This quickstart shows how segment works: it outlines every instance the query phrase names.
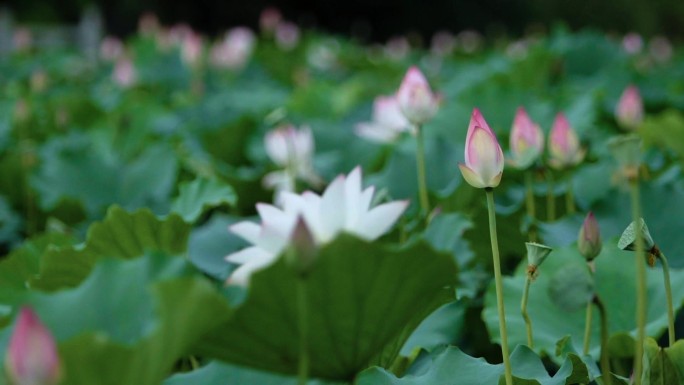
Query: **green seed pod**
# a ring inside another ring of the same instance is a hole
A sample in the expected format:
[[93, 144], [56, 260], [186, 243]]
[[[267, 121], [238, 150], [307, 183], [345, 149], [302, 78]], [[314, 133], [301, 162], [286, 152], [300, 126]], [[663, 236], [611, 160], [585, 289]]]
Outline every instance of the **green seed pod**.
[[643, 239], [644, 249], [646, 252], [654, 248], [655, 244], [650, 234], [647, 226], [643, 218], [641, 218], [637, 221], [633, 221], [624, 231], [618, 242], [618, 247], [623, 250], [636, 251], [636, 243], [637, 237], [641, 237]]

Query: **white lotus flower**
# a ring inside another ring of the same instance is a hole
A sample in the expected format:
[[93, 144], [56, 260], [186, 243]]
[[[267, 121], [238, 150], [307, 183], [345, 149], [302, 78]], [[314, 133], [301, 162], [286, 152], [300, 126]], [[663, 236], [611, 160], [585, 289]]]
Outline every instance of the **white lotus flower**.
[[267, 154], [275, 164], [283, 169], [269, 173], [264, 178], [263, 182], [266, 187], [275, 189], [277, 198], [282, 191], [295, 191], [295, 180], [299, 179], [314, 185], [320, 184], [320, 178], [315, 172], [313, 168], [314, 139], [309, 127], [303, 127], [298, 130], [292, 125], [273, 130], [266, 135], [264, 143]]
[[256, 206], [261, 220], [260, 224], [248, 221], [239, 222], [230, 227], [230, 231], [248, 241], [253, 245], [225, 257], [227, 261], [240, 264], [229, 279], [229, 283], [246, 285], [252, 273], [270, 265], [289, 245], [293, 231], [299, 218], [303, 219], [318, 246], [332, 241], [343, 231], [368, 241], [375, 240], [389, 231], [408, 205], [408, 201], [394, 201], [370, 208], [374, 190], [373, 186], [362, 189], [362, 169], [358, 166], [348, 176], [340, 175], [331, 183], [321, 195], [308, 191], [301, 194], [282, 192], [282, 207], [261, 203]]
[[403, 131], [410, 131], [411, 125], [403, 114], [399, 106], [396, 96], [391, 96], [380, 96], [375, 99], [373, 107], [373, 111], [372, 122], [359, 123], [356, 127], [356, 133], [360, 136], [375, 142], [386, 143], [392, 142], [396, 140]]

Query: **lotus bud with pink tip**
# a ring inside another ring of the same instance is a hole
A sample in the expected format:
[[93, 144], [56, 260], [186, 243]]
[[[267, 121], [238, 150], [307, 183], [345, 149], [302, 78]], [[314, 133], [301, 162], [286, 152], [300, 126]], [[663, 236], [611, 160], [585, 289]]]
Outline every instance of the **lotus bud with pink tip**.
[[571, 127], [567, 119], [563, 113], [559, 113], [556, 117], [554, 121], [549, 139], [549, 149], [550, 155], [549, 164], [556, 169], [561, 169], [571, 167], [580, 163], [584, 157], [584, 151], [580, 145], [579, 139], [575, 131]]
[[578, 236], [578, 248], [581, 255], [585, 257], [587, 261], [591, 261], [597, 257], [600, 254], [602, 246], [598, 222], [592, 212], [589, 212], [584, 221]]
[[436, 113], [441, 99], [433, 93], [427, 80], [420, 70], [413, 65], [407, 72], [403, 80], [397, 93], [397, 101], [402, 112], [409, 122], [415, 125], [422, 125], [431, 119]]
[[6, 372], [12, 384], [17, 385], [53, 385], [58, 383], [61, 377], [61, 367], [55, 341], [49, 330], [43, 325], [35, 312], [27, 307], [23, 307], [20, 312], [13, 333], [10, 339], [5, 361]]
[[636, 130], [643, 121], [644, 109], [642, 99], [639, 91], [637, 87], [631, 85], [625, 89], [620, 98], [615, 111], [616, 118], [621, 127], [631, 131]]
[[520, 107], [517, 111], [514, 119], [513, 126], [510, 137], [510, 146], [512, 158], [509, 162], [515, 167], [521, 169], [526, 169], [534, 163], [539, 157], [543, 151], [544, 143], [543, 133], [539, 126], [532, 121], [527, 114], [524, 108]]
[[467, 134], [465, 149], [465, 164], [459, 164], [459, 167], [466, 181], [472, 186], [478, 188], [493, 188], [499, 185], [501, 179], [504, 166], [504, 159], [503, 152], [494, 134], [477, 108], [473, 110]]

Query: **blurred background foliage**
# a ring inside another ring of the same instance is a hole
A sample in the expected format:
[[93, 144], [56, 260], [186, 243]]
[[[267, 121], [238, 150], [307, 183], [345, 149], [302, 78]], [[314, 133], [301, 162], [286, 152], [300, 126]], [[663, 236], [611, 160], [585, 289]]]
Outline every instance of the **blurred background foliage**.
[[563, 23], [574, 29], [590, 27], [621, 34], [633, 31], [648, 37], [661, 34], [680, 41], [684, 36], [684, 2], [680, 0], [621, 0], [605, 1], [585, 0], [563, 1], [531, 0], [433, 0], [428, 2], [413, 0], [353, 0], [332, 2], [308, 0], [257, 0], [253, 1], [187, 0], [172, 1], [154, 0], [145, 1], [131, 0], [110, 1], [100, 0], [65, 0], [57, 2], [49, 0], [11, 0], [4, 3], [20, 22], [71, 23], [78, 21], [84, 9], [95, 3], [103, 12], [108, 32], [125, 37], [135, 31], [139, 14], [149, 11], [156, 13], [164, 25], [182, 21], [187, 22], [194, 28], [204, 33], [215, 34], [230, 26], [241, 25], [256, 27], [259, 13], [266, 7], [273, 6], [282, 10], [285, 17], [305, 27], [353, 36], [364, 41], [383, 41], [395, 35], [410, 34], [417, 40], [424, 39], [441, 30], [456, 32], [467, 29], [475, 30], [491, 38], [507, 35], [519, 36], [529, 32], [548, 29], [556, 23]]

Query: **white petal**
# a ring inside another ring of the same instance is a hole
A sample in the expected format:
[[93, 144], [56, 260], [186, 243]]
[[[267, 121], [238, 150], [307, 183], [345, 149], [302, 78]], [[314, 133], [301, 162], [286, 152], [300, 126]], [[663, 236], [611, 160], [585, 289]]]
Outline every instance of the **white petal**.
[[320, 205], [320, 217], [321, 233], [322, 239], [319, 240], [323, 243], [327, 242], [335, 236], [344, 227], [346, 210], [345, 193], [345, 185], [346, 179], [344, 175], [339, 175], [327, 188], [322, 197]]
[[345, 207], [346, 211], [345, 216], [345, 227], [356, 223], [360, 214], [360, 207], [362, 193], [361, 188], [361, 184], [362, 174], [361, 169], [358, 165], [347, 177], [345, 185]]
[[[229, 255], [226, 259], [232, 262], [236, 262], [244, 260], [245, 262], [236, 269], [231, 275], [228, 280], [228, 284], [235, 284], [245, 286], [249, 283], [249, 279], [253, 273], [266, 267], [276, 260], [276, 256], [258, 248], [255, 247], [246, 249], [240, 252]], [[245, 255], [236, 255], [241, 253]]]
[[253, 246], [238, 251], [231, 254], [225, 257], [225, 260], [232, 263], [240, 264], [244, 264], [257, 261], [260, 261], [273, 255], [267, 251], [255, 246]]
[[401, 131], [395, 129], [390, 126], [374, 122], [369, 122], [365, 123], [358, 123], [355, 128], [355, 133], [359, 136], [374, 142], [381, 143], [390, 143], [396, 140]]
[[376, 207], [369, 211], [361, 220], [358, 227], [354, 229], [346, 229], [350, 232], [366, 240], [372, 240], [376, 239], [387, 232], [394, 224], [408, 206], [409, 201], [394, 201], [389, 203], [383, 204]]
[[493, 134], [481, 128], [476, 128], [471, 138], [470, 146], [469, 150], [471, 163], [466, 165], [486, 183], [491, 180], [497, 175], [503, 171], [503, 154], [501, 149]]
[[259, 225], [253, 222], [247, 221], [243, 221], [229, 226], [229, 230], [233, 233], [239, 236], [245, 240], [253, 244], [257, 244], [260, 231], [261, 230]]

